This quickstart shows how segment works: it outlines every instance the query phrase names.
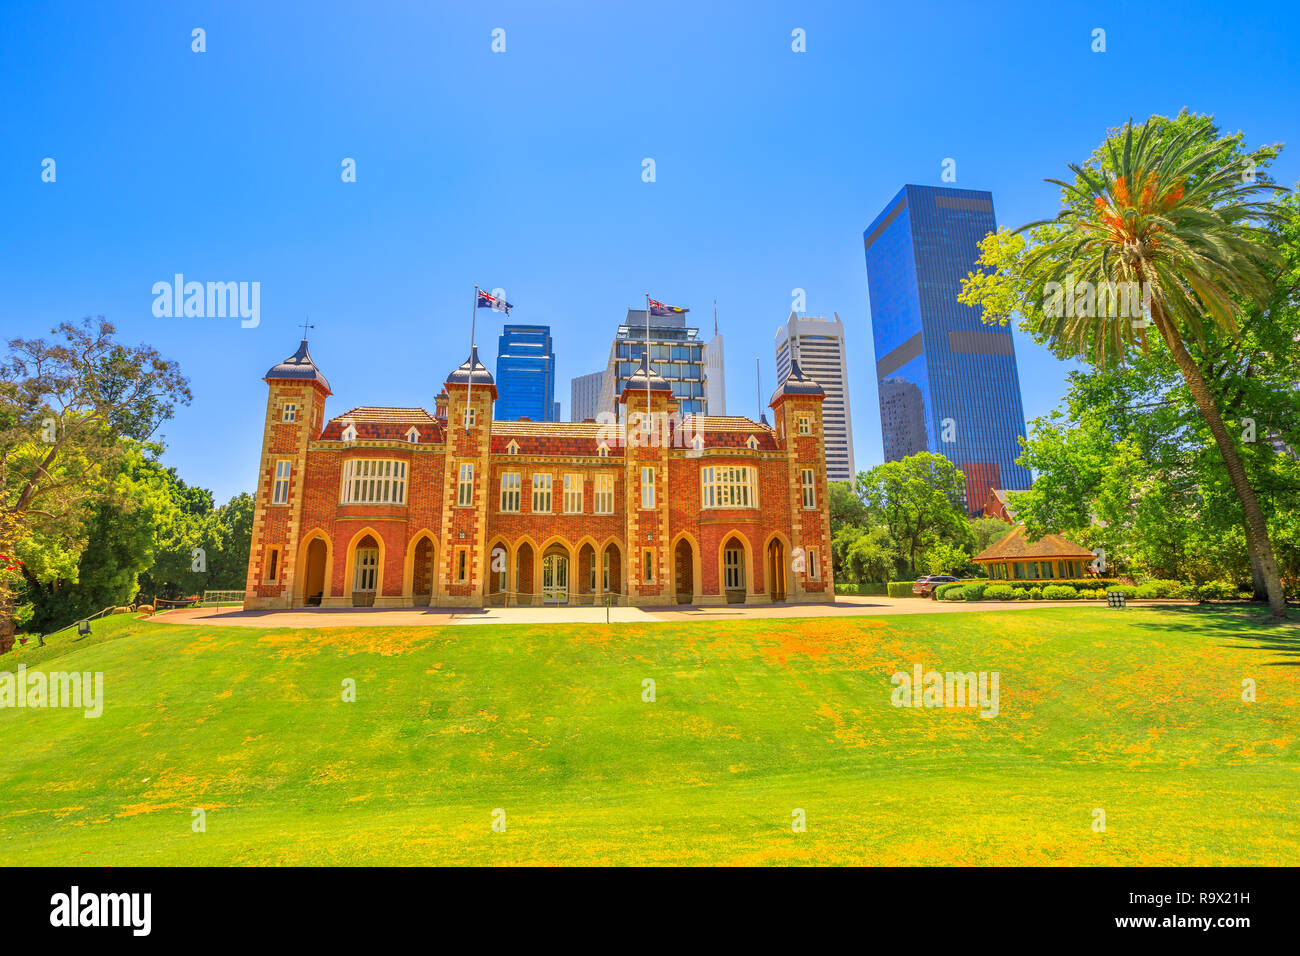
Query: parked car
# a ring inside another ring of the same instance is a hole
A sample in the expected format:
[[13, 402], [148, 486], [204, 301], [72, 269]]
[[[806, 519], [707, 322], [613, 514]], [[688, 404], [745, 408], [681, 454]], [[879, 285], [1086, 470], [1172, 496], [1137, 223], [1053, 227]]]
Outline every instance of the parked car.
[[934, 598], [937, 587], [942, 584], [958, 581], [957, 577], [946, 575], [930, 575], [919, 578], [915, 581], [912, 587], [913, 594], [925, 597]]

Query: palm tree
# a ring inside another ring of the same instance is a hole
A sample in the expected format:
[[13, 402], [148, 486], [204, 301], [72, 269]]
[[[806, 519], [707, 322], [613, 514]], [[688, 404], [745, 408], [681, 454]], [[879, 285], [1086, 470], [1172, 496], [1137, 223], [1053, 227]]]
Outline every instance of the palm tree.
[[1273, 616], [1286, 617], [1286, 601], [1263, 514], [1239, 453], [1186, 342], [1202, 342], [1205, 318], [1234, 335], [1241, 304], [1266, 302], [1280, 257], [1266, 242], [1262, 225], [1281, 217], [1274, 203], [1253, 198], [1262, 191], [1278, 191], [1278, 187], [1257, 180], [1235, 157], [1234, 143], [1227, 139], [1203, 147], [1201, 129], [1174, 132], [1153, 119], [1137, 128], [1131, 122], [1106, 141], [1104, 159], [1094, 168], [1070, 165], [1077, 181], [1047, 180], [1063, 188], [1067, 205], [1055, 219], [1027, 224], [1019, 232], [1040, 226], [1039, 243], [1025, 253], [1025, 273], [1048, 289], [1109, 289], [1140, 289], [1142, 305], [1137, 315], [1115, 315], [1115, 296], [1085, 300], [1081, 308], [1045, 308], [1038, 331], [1097, 366], [1121, 361], [1130, 348], [1147, 346], [1147, 330], [1153, 327], [1163, 339], [1215, 441], [1243, 509], [1248, 543], [1263, 575]]

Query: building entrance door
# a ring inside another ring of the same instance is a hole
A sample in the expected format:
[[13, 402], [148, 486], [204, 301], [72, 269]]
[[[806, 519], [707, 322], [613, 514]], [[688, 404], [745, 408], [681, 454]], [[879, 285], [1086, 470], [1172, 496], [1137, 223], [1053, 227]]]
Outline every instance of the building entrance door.
[[567, 556], [553, 554], [544, 556], [542, 566], [542, 595], [544, 604], [568, 604], [568, 582], [569, 562]]

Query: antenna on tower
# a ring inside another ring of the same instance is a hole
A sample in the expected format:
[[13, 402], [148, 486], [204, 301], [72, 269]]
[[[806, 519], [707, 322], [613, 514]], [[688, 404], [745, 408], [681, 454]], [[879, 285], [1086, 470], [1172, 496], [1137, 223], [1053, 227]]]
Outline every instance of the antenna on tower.
[[718, 332], [717, 307], [717, 301], [715, 297], [714, 302], [714, 333], [716, 338]]

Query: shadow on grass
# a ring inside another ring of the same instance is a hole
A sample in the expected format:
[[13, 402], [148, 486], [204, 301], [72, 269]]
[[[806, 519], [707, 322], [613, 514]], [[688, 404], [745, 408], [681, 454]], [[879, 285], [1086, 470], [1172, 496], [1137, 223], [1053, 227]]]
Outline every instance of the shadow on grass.
[[1228, 637], [1235, 642], [1219, 646], [1240, 650], [1274, 651], [1290, 659], [1265, 662], [1265, 666], [1300, 666], [1300, 608], [1289, 607], [1290, 618], [1279, 622], [1271, 618], [1266, 606], [1261, 604], [1170, 606], [1162, 609], [1159, 617], [1135, 623], [1136, 628], [1165, 633], [1200, 634], [1210, 637]]

